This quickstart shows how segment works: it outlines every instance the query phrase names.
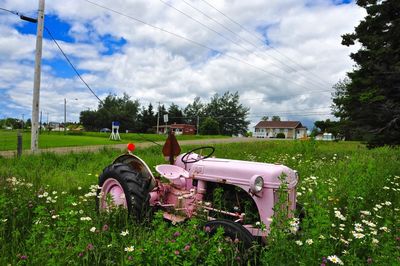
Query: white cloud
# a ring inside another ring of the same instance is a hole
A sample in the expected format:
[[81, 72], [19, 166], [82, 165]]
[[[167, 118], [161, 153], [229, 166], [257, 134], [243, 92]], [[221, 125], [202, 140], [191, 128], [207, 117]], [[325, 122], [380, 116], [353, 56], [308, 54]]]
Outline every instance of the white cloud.
[[[264, 114], [271, 116], [280, 112], [282, 116], [294, 110], [306, 110], [298, 113], [321, 113], [303, 117], [314, 119], [325, 119], [331, 104], [330, 93], [317, 91], [326, 90], [351, 70], [353, 63], [348, 56], [351, 50], [341, 45], [341, 35], [352, 31], [365, 12], [354, 4], [334, 5], [327, 1], [300, 1], [296, 0], [274, 1], [255, 0], [251, 1], [208, 1], [255, 34], [249, 34], [203, 2], [185, 0], [238, 34], [240, 38], [227, 31], [222, 27], [191, 8], [182, 1], [167, 1], [177, 8], [235, 41], [238, 45], [228, 41], [158, 1], [129, 1], [118, 0], [113, 2], [97, 0], [93, 1], [188, 38], [223, 52], [212, 57], [209, 50], [166, 33], [97, 7], [85, 1], [73, 0], [69, 1], [47, 1], [46, 6], [47, 14], [55, 15], [62, 21], [71, 25], [68, 34], [75, 42], [58, 41], [64, 50], [72, 59], [92, 88], [104, 96], [109, 92], [120, 94], [127, 92], [133, 99], [140, 99], [142, 103], [162, 101], [168, 104], [173, 101], [183, 107], [199, 95], [205, 103], [215, 93], [222, 93], [228, 90], [239, 91], [244, 104], [250, 107], [253, 123]], [[20, 33], [15, 30], [16, 22], [1, 13], [0, 40], [0, 85], [1, 91], [6, 90], [12, 101], [9, 106], [21, 106], [28, 110], [31, 103], [31, 93], [33, 70], [34, 36]], [[96, 100], [77, 78], [57, 77], [57, 67], [48, 65], [43, 76], [41, 100], [42, 108], [52, 112], [54, 119], [61, 119], [63, 98], [79, 98], [77, 102], [71, 105], [71, 119], [77, 120], [79, 111], [97, 106]], [[0, 1], [0, 6], [33, 14], [38, 5], [24, 1]], [[103, 36], [111, 36], [117, 40], [123, 38], [127, 43], [114, 54], [103, 54], [108, 48]], [[63, 60], [56, 46], [47, 39], [44, 43], [43, 58]], [[261, 44], [263, 33], [275, 49]], [[285, 63], [277, 62], [272, 58], [276, 58]], [[317, 75], [323, 82], [317, 79], [312, 75]], [[290, 61], [296, 61], [301, 67]], [[254, 44], [260, 47], [256, 50]]]

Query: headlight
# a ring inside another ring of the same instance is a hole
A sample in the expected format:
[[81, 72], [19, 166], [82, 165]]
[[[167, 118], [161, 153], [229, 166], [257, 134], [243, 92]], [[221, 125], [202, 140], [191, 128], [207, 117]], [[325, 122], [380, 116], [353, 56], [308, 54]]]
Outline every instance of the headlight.
[[258, 175], [256, 175], [252, 177], [250, 181], [250, 186], [251, 190], [253, 193], [257, 193], [261, 191], [262, 190], [264, 185], [264, 181], [262, 177]]

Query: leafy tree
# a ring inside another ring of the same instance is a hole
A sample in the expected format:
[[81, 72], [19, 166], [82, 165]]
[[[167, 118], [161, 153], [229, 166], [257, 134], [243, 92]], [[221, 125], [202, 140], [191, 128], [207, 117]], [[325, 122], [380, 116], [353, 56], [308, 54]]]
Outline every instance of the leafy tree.
[[238, 92], [232, 93], [226, 92], [221, 96], [215, 94], [212, 98], [210, 103], [206, 105], [205, 111], [206, 115], [216, 120], [219, 124], [220, 133], [224, 135], [234, 135], [243, 134], [243, 135], [247, 132], [247, 128], [250, 122], [246, 120], [249, 110], [250, 109], [239, 103], [239, 97]]
[[199, 133], [202, 135], [218, 135], [219, 133], [219, 123], [214, 119], [210, 117], [207, 117], [201, 124], [199, 128]]
[[334, 106], [333, 110], [335, 115], [345, 122], [347, 129], [351, 128], [356, 134], [360, 133], [363, 140], [367, 141], [370, 147], [382, 146], [386, 144], [393, 145], [400, 145], [400, 19], [400, 1], [396, 0], [379, 1], [375, 0], [360, 0], [356, 3], [367, 10], [367, 15], [355, 29], [354, 33], [342, 35], [342, 44], [348, 46], [354, 45], [356, 42], [361, 44], [361, 48], [350, 56], [357, 64], [355, 69], [348, 76], [350, 82], [336, 86], [336, 91], [333, 97]]
[[82, 123], [86, 129], [95, 130], [106, 127], [110, 129], [112, 121], [120, 121], [120, 130], [123, 131], [127, 129], [136, 131], [138, 128], [138, 120], [139, 102], [136, 100], [132, 101], [128, 95], [124, 93], [123, 97], [118, 97], [114, 95], [108, 95], [99, 105], [97, 111], [92, 111], [88, 110], [80, 113], [80, 123]]
[[268, 121], [269, 119], [269, 117], [268, 116], [264, 116], [260, 119], [263, 121]]
[[169, 120], [169, 124], [173, 124], [175, 123], [180, 124], [184, 122], [183, 116], [183, 112], [182, 111], [179, 107], [179, 106], [173, 103], [172, 103], [169, 108], [168, 111]]
[[197, 117], [204, 117], [205, 115], [205, 105], [201, 102], [200, 97], [196, 97], [193, 102], [193, 103], [187, 105], [184, 110], [184, 116], [186, 117], [185, 122], [192, 125], [196, 125], [197, 127]]
[[324, 121], [315, 121], [314, 123], [316, 131], [319, 133], [313, 132], [317, 134], [320, 133], [332, 133], [335, 137], [341, 133], [340, 122], [336, 121], [332, 121], [329, 119], [328, 119]]
[[281, 121], [281, 120], [280, 116], [272, 116], [271, 122], [272, 121]]

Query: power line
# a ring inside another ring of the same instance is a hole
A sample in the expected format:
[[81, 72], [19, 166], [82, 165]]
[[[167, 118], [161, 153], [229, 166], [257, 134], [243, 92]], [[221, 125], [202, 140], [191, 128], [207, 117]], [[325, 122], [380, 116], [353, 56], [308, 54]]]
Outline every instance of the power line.
[[217, 53], [222, 54], [229, 58], [247, 65], [253, 68], [266, 73], [266, 74], [291, 83], [296, 84], [300, 87], [307, 89], [309, 88], [290, 79], [285, 78], [276, 74], [269, 72], [262, 68], [255, 65], [251, 64], [246, 61], [218, 50], [196, 41], [173, 32], [165, 29], [158, 26], [153, 25], [135, 17], [128, 15], [116, 10], [100, 4], [93, 2], [89, 0], [83, 0], [93, 5], [98, 7], [109, 11], [132, 20], [143, 24], [171, 35], [206, 49]]
[[55, 39], [50, 31], [47, 27], [44, 27], [46, 31], [49, 35], [58, 48], [74, 71], [79, 78], [85, 85], [90, 91], [99, 101], [101, 103], [104, 105], [104, 103], [103, 102], [91, 88], [88, 84], [82, 77], [77, 70], [68, 57]]
[[328, 83], [312, 72], [306, 69], [302, 66], [296, 62], [292, 59], [281, 52], [280, 52], [275, 48], [269, 44], [269, 43], [262, 39], [261, 38], [245, 28], [245, 27], [238, 22], [231, 18], [227, 15], [205, 0], [200, 0], [202, 1], [225, 17], [233, 23], [235, 24], [245, 31], [249, 34], [253, 36], [272, 49], [277, 53], [283, 56], [293, 63], [301, 68], [305, 71], [316, 77], [319, 80], [323, 82], [323, 84], [327, 83], [330, 87], [329, 83]]
[[[264, 54], [260, 47], [256, 44], [255, 43], [240, 36], [240, 35], [224, 25], [204, 12], [184, 0], [182, 0], [184, 3], [204, 16], [213, 21], [222, 27], [226, 30], [233, 34], [240, 39], [250, 44], [255, 48], [261, 52], [260, 54], [265, 58], [265, 56], [271, 57], [272, 58], [276, 61], [277, 61], [283, 65], [296, 72], [297, 74], [298, 70], [287, 64], [283, 61], [269, 54]], [[310, 83], [318, 87], [322, 85], [321, 83], [318, 83], [312, 80], [309, 80]], [[276, 66], [281, 69], [285, 71], [281, 66], [274, 64]], [[249, 50], [241, 45], [240, 46], [248, 51], [250, 51]], [[166, 5], [170, 6], [172, 5], [168, 4]], [[162, 0], [160, 0], [160, 1], [164, 3]], [[196, 21], [195, 19], [191, 18], [192, 19]], [[265, 42], [262, 39], [263, 43]]]

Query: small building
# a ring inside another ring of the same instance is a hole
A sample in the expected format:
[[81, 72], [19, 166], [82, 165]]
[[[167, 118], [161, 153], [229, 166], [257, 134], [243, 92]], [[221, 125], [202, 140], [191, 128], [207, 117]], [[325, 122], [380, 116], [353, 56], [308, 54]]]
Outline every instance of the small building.
[[172, 130], [173, 131], [175, 135], [192, 135], [196, 134], [196, 128], [194, 125], [186, 124], [175, 124], [177, 123], [170, 125], [160, 125], [159, 128], [159, 134], [165, 134], [170, 130]]
[[252, 137], [263, 138], [276, 138], [279, 133], [283, 133], [286, 139], [298, 139], [307, 137], [307, 128], [302, 125], [300, 121], [260, 121], [255, 127], [255, 131]]
[[331, 133], [330, 133], [324, 132], [326, 133], [321, 133], [315, 136], [315, 140], [331, 141], [334, 141], [335, 140], [335, 136]]

